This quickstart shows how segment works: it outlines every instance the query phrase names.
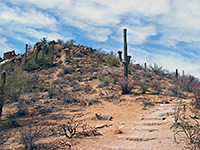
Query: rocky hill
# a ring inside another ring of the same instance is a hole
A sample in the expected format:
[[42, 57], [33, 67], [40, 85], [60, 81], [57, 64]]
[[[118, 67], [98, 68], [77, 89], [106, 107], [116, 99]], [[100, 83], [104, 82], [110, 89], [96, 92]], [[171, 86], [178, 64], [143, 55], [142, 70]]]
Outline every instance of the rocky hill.
[[[173, 140], [173, 133], [170, 129], [176, 118], [176, 113], [182, 117], [183, 113], [189, 114], [193, 117], [199, 118], [199, 89], [198, 82], [193, 76], [189, 75], [170, 73], [155, 64], [148, 67], [144, 67], [139, 64], [129, 64], [128, 78], [123, 78], [123, 67], [119, 64], [118, 59], [112, 52], [108, 54], [102, 52], [82, 45], [74, 45], [72, 41], [67, 43], [51, 41], [47, 43], [45, 41], [36, 43], [32, 49], [27, 49], [26, 53], [17, 55], [13, 51], [6, 53], [0, 63], [1, 81], [1, 95], [5, 95], [0, 97], [3, 108], [0, 125], [1, 129], [1, 134], [0, 142], [2, 149], [109, 149], [182, 149], [185, 145], [184, 140], [179, 138], [179, 146]], [[122, 92], [126, 88], [126, 95]], [[3, 74], [6, 75], [4, 84], [4, 79]]]

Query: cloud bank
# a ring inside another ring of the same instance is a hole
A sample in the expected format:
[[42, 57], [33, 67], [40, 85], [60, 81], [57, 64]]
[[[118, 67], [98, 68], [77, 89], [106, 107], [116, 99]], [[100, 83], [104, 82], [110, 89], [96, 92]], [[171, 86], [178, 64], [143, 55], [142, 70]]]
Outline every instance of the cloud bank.
[[200, 63], [199, 59], [200, 53], [200, 0], [145, 0], [109, 0], [111, 1], [103, 0], [45, 0], [5, 0], [0, 2], [0, 55], [4, 51], [11, 49], [16, 48], [18, 52], [22, 52], [24, 48], [22, 47], [25, 43], [32, 44], [43, 37], [47, 37], [48, 40], [53, 40], [62, 39], [65, 41], [73, 38], [82, 44], [90, 46], [101, 47], [105, 49], [109, 47], [116, 52], [122, 48], [122, 28], [128, 28], [128, 35], [129, 53], [140, 63], [148, 62], [151, 63], [156, 63], [163, 66], [168, 69], [173, 70], [177, 68], [183, 70], [187, 73], [191, 73], [200, 78]]

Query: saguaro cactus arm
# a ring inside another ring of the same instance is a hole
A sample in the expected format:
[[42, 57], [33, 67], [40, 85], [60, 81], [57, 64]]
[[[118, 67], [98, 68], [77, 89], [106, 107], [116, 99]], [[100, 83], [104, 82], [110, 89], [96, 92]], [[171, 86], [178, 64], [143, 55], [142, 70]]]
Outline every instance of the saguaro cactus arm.
[[26, 44], [25, 52], [24, 59], [24, 66], [26, 66], [27, 60], [27, 54], [28, 44]]
[[6, 83], [6, 71], [3, 71], [2, 74], [2, 81], [4, 87]]
[[121, 65], [123, 64], [122, 57], [122, 52], [120, 51], [118, 51], [118, 58]]
[[128, 66], [130, 64], [131, 56], [127, 56], [127, 60]]

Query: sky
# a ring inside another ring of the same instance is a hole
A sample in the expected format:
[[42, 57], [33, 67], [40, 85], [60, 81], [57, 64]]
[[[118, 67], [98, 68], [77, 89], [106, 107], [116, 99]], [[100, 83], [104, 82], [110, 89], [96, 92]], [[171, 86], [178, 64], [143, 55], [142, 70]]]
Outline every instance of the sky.
[[200, 79], [200, 0], [0, 0], [0, 54], [1, 58], [4, 52], [15, 49], [17, 54], [24, 52], [25, 44], [33, 45], [45, 36], [48, 41], [60, 39], [67, 41], [71, 39], [77, 40], [75, 44], [80, 44], [97, 49], [101, 48], [106, 52], [123, 50], [123, 29], [127, 28], [128, 47], [128, 51], [135, 63], [143, 64], [145, 62], [148, 64], [157, 64], [168, 70], [173, 71], [176, 69], [183, 70], [187, 74], [192, 74]]

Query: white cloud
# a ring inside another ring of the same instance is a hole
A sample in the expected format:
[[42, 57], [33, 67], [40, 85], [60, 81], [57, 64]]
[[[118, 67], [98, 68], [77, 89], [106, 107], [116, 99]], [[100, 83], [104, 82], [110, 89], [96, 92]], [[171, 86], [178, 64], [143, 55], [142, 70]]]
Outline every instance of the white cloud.
[[[122, 28], [128, 28], [128, 42], [141, 48], [130, 48], [130, 53], [132, 53], [135, 59], [141, 62], [146, 61], [152, 63], [156, 62], [165, 67], [171, 69], [175, 69], [174, 67], [182, 68], [198, 76], [200, 66], [200, 62], [191, 60], [195, 58], [195, 53], [187, 53], [187, 48], [191, 48], [199, 54], [200, 44], [200, 0], [144, 0], [91, 0], [50, 0], [4, 0], [4, 2], [0, 2], [0, 24], [2, 27], [2, 31], [0, 32], [0, 36], [8, 35], [21, 41], [26, 41], [31, 42], [32, 38], [39, 39], [44, 36], [50, 40], [59, 38], [66, 39], [73, 36], [67, 27], [73, 27], [74, 31], [87, 40], [89, 39], [95, 42], [100, 42], [99, 45], [108, 45], [105, 47], [111, 47], [110, 43], [105, 43], [110, 39], [114, 44], [122, 42]], [[150, 50], [152, 53], [145, 51], [145, 44], [151, 43], [157, 46], [166, 47], [166, 49], [163, 48], [162, 51], [158, 51]], [[182, 47], [177, 47], [180, 42], [186, 43], [193, 46]], [[169, 53], [168, 48], [173, 49], [175, 53]], [[148, 37], [159, 35], [160, 36], [156, 39]], [[5, 40], [0, 43], [7, 43]], [[12, 5], [6, 5], [6, 2]], [[183, 54], [189, 55], [187, 57]]]
[[7, 39], [1, 36], [0, 37], [0, 53], [6, 52], [7, 51], [11, 49], [7, 42]]
[[200, 78], [200, 66], [199, 68], [200, 63], [197, 61], [192, 61], [186, 57], [183, 56], [174, 52], [171, 52], [166, 50], [162, 50], [155, 52], [150, 52], [146, 51], [143, 49], [130, 47], [129, 49], [129, 53], [134, 57], [132, 58], [136, 60], [136, 63], [142, 64], [146, 62], [147, 62], [147, 64], [151, 65], [155, 63], [159, 65], [159, 66], [163, 66], [163, 68], [171, 71], [175, 71], [175, 69], [178, 69], [180, 71], [184, 70], [186, 74], [190, 74], [194, 75], [199, 78]]
[[36, 10], [37, 9], [30, 8], [27, 10], [23, 10], [17, 7], [16, 8], [12, 8], [5, 5], [1, 5], [2, 10], [1, 11], [0, 16], [0, 20], [1, 20], [0, 24], [6, 25], [7, 24], [20, 25], [37, 28], [49, 28], [52, 30], [56, 30], [55, 23], [56, 25], [56, 19], [52, 17], [49, 17], [49, 15]]

